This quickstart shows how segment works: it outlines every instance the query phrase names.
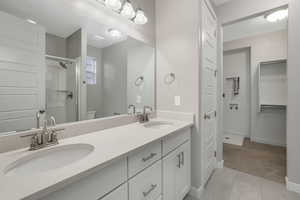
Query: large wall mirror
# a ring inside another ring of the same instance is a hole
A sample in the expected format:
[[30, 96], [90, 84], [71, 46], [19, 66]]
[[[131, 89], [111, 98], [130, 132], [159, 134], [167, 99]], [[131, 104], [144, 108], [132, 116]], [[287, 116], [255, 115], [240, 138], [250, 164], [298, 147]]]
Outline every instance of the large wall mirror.
[[[58, 3], [49, 6], [46, 13], [38, 12], [38, 8], [26, 9], [21, 9], [15, 1], [2, 1], [0, 5], [0, 22], [5, 25], [0, 33], [1, 37], [0, 42], [0, 51], [5, 52], [1, 57], [0, 72], [0, 135], [5, 135], [34, 128], [41, 127], [44, 120], [54, 115], [57, 124], [67, 123], [132, 113], [133, 111], [131, 105], [135, 105], [137, 113], [146, 105], [155, 108], [155, 50], [153, 46], [135, 38], [115, 26], [111, 26], [106, 22], [101, 24], [101, 20], [84, 23], [72, 19], [72, 11], [75, 19], [80, 18], [80, 14], [72, 10], [67, 14], [70, 18], [62, 18], [67, 16], [63, 9], [58, 9]], [[38, 66], [33, 66], [35, 57], [25, 56], [32, 49], [27, 40], [32, 39], [33, 33], [41, 33], [38, 38], [44, 53], [40, 59], [36, 59]], [[11, 43], [19, 38], [18, 30], [24, 30], [22, 41], [9, 50], [4, 44], [4, 39], [11, 38]], [[54, 20], [59, 16], [53, 16], [53, 20], [47, 22], [52, 12], [61, 15], [61, 20]], [[12, 57], [16, 53], [24, 54], [24, 60], [19, 56]], [[26, 17], [33, 16], [34, 20]], [[37, 2], [33, 6], [40, 6]]]

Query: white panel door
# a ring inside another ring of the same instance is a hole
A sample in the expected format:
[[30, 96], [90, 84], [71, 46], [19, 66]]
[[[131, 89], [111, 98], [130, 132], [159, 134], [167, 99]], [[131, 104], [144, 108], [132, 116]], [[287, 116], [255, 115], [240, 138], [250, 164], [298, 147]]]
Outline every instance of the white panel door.
[[37, 25], [30, 24], [23, 20], [15, 17], [3, 12], [0, 12], [0, 22], [1, 26], [0, 33], [0, 133], [14, 131], [29, 129], [36, 126], [35, 115], [38, 110], [44, 109], [45, 100], [44, 89], [45, 85], [44, 80], [45, 60], [44, 56], [45, 48], [45, 32], [43, 28]]
[[201, 131], [203, 138], [203, 152], [202, 156], [203, 164], [203, 175], [204, 183], [206, 183], [213, 171], [215, 167], [216, 163], [215, 150], [216, 152], [216, 140], [217, 120], [216, 116], [217, 104], [217, 75], [216, 71], [217, 67], [217, 23], [215, 15], [205, 0], [202, 5], [202, 59], [202, 71], [201, 97], [202, 101], [201, 106]]

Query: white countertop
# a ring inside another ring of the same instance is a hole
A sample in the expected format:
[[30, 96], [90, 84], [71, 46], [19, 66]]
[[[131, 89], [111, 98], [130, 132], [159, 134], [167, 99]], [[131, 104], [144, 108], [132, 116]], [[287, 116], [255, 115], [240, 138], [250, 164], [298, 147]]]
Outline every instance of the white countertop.
[[[76, 162], [63, 167], [51, 171], [17, 175], [6, 175], [3, 171], [8, 165], [22, 157], [37, 152], [35, 151], [28, 151], [28, 148], [0, 154], [0, 199], [7, 200], [36, 199], [52, 191], [59, 189], [72, 180], [77, 180], [82, 177], [87, 175], [91, 170], [100, 169], [112, 160], [119, 158], [134, 150], [152, 142], [161, 139], [166, 136], [171, 134], [178, 130], [192, 126], [191, 122], [180, 121], [158, 118], [152, 121], [166, 121], [174, 123], [171, 127], [163, 129], [146, 128], [139, 123], [135, 123], [127, 125], [91, 133], [83, 135], [62, 140], [60, 140], [60, 146], [70, 144], [90, 144], [95, 147], [94, 151], [84, 158]], [[54, 146], [46, 149], [58, 147]]]

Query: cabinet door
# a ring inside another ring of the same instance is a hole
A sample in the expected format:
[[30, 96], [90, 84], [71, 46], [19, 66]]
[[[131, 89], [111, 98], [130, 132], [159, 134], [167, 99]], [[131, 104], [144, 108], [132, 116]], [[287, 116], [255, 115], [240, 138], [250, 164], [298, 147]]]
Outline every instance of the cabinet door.
[[191, 167], [190, 148], [190, 141], [189, 141], [180, 146], [178, 150], [180, 157], [180, 166], [181, 167], [177, 168], [177, 172], [176, 176], [178, 179], [176, 182], [176, 189], [178, 200], [181, 200], [186, 196], [190, 189], [191, 185]]
[[102, 200], [128, 200], [128, 197], [127, 184], [124, 184], [121, 186], [120, 187], [109, 194], [101, 199]]
[[183, 200], [183, 199], [190, 189], [190, 152], [190, 142], [186, 142], [177, 149], [171, 153], [163, 159], [163, 195], [164, 193], [163, 199], [166, 200]]
[[178, 150], [175, 150], [163, 159], [163, 199], [166, 200], [177, 200], [178, 198], [176, 190], [177, 185], [180, 180], [178, 180], [178, 171], [180, 163], [180, 155]]
[[129, 181], [129, 199], [132, 200], [155, 200], [160, 196], [162, 192], [161, 187], [161, 182], [162, 182], [161, 178], [162, 168], [162, 164], [161, 160], [154, 164], [150, 167], [140, 173]]

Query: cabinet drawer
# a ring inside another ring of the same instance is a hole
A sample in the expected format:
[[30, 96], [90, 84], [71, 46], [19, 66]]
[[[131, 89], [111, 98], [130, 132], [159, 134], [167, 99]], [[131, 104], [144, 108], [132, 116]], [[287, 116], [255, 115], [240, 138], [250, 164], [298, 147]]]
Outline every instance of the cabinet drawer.
[[162, 171], [161, 166], [162, 165], [161, 160], [160, 160], [152, 166], [147, 169], [146, 170], [139, 174], [129, 181], [129, 199], [132, 200], [157, 200], [161, 194], [161, 179], [162, 179], [161, 175]]
[[157, 141], [148, 145], [141, 149], [139, 149], [132, 154], [128, 156], [129, 178], [135, 175], [137, 175], [136, 174], [152, 164], [156, 161], [160, 159], [161, 159], [161, 141]]
[[71, 184], [60, 190], [54, 192], [48, 196], [41, 199], [45, 200], [96, 200], [102, 197], [126, 181], [127, 177], [127, 166], [126, 159], [122, 159], [113, 163], [98, 171], [78, 181]]
[[[126, 184], [124, 184], [118, 188], [104, 197], [99, 200], [128, 200], [128, 185]], [[95, 200], [97, 200], [96, 198]]]
[[167, 155], [169, 153], [175, 149], [182, 144], [189, 140], [191, 136], [191, 128], [186, 128], [188, 129], [180, 130], [176, 133], [170, 135], [163, 139], [163, 156]]

